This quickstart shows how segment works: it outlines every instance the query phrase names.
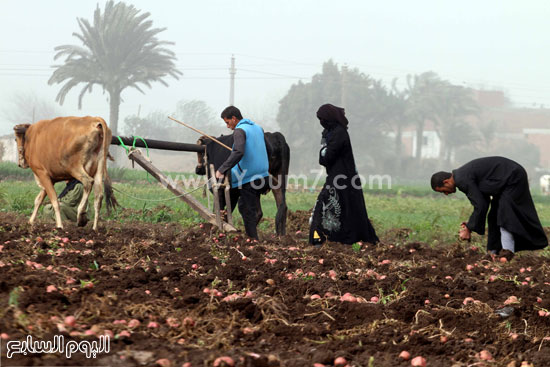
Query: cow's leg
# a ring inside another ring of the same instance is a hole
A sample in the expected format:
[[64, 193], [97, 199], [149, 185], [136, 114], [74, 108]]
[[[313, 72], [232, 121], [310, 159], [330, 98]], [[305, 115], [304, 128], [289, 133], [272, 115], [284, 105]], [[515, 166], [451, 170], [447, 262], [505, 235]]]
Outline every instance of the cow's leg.
[[[94, 179], [90, 176], [83, 169], [79, 171], [72, 173], [73, 177], [80, 181], [83, 186], [83, 195], [78, 207], [77, 212], [77, 226], [85, 226], [86, 222], [86, 218], [84, 216], [87, 209], [88, 199], [94, 184]], [[97, 218], [97, 212], [96, 214]]]
[[276, 227], [276, 231], [277, 235], [286, 235], [286, 226], [287, 208], [286, 201], [285, 188], [279, 187], [272, 189], [274, 197], [276, 202], [277, 210], [275, 221]]
[[95, 212], [94, 217], [93, 230], [97, 231], [98, 227], [98, 223], [101, 209], [104, 192], [104, 178], [108, 176], [106, 165], [106, 161], [100, 154], [98, 167], [93, 179], [94, 197], [94, 210]]
[[[198, 175], [203, 175], [207, 174], [206, 170], [205, 157], [205, 152], [197, 152], [197, 165], [195, 169], [195, 173]], [[199, 138], [196, 144], [199, 145], [204, 145], [204, 143], [201, 136], [201, 138]]]
[[46, 195], [46, 190], [42, 189], [41, 190], [37, 196], [36, 197], [34, 203], [34, 207], [33, 212], [30, 218], [29, 222], [31, 225], [33, 224], [38, 212], [38, 210], [44, 199]]
[[46, 194], [46, 191], [40, 182], [37, 176], [35, 174], [35, 180], [37, 184], [40, 188], [41, 190], [35, 199], [33, 212], [30, 218], [29, 222], [31, 225], [33, 224], [38, 212], [38, 210], [41, 204], [42, 204]]
[[104, 188], [103, 176], [102, 172], [101, 175], [98, 169], [98, 173], [95, 175], [94, 182], [94, 209], [95, 213], [94, 217], [93, 230], [97, 232], [99, 216], [102, 204]]
[[34, 209], [29, 222], [32, 225], [37, 215], [39, 207], [42, 204], [46, 194], [47, 194], [54, 210], [57, 228], [63, 228], [57, 195], [52, 182], [50, 178], [47, 174], [42, 172], [35, 173], [35, 180], [41, 189], [40, 193], [35, 197]]

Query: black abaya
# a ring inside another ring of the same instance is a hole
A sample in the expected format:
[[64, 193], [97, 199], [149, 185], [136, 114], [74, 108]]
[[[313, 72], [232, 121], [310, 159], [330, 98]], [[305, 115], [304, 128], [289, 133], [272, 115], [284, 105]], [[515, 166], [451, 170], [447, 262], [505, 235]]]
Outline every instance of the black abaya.
[[[373, 243], [378, 242], [378, 238], [372, 225], [369, 220], [364, 200], [360, 179], [356, 170], [350, 139], [346, 128], [347, 122], [341, 109], [341, 116], [332, 117], [331, 121], [323, 119], [322, 106], [318, 114], [324, 129], [323, 133], [322, 148], [319, 154], [319, 163], [325, 167], [328, 175], [324, 186], [319, 195], [313, 211], [309, 237], [310, 243], [322, 243], [327, 239], [331, 241], [352, 244], [358, 241]], [[331, 112], [338, 114], [338, 110], [331, 109]]]

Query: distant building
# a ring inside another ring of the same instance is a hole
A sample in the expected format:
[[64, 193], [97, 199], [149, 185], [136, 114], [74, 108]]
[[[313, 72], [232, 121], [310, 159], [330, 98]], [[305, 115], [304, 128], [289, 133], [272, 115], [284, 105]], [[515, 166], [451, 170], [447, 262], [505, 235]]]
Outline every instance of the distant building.
[[535, 109], [521, 108], [512, 108], [504, 110], [496, 110], [486, 113], [486, 116], [497, 122], [498, 131], [494, 134], [496, 139], [501, 139], [516, 140], [514, 139], [525, 140], [539, 148], [540, 155], [540, 160], [539, 165], [545, 169], [550, 169], [550, 109], [539, 108]]
[[503, 109], [509, 107], [511, 104], [510, 100], [505, 96], [504, 92], [496, 90], [472, 90], [475, 98], [480, 106], [485, 109]]
[[[496, 91], [474, 90], [474, 95], [482, 109], [481, 121], [494, 121], [496, 130], [494, 136], [494, 140], [512, 142], [517, 139], [526, 141], [539, 148], [540, 154], [540, 167], [550, 171], [550, 108], [514, 108], [508, 99], [502, 91]], [[425, 123], [421, 152], [421, 159], [439, 158], [442, 145], [434, 125], [430, 120]], [[408, 126], [402, 133], [402, 155], [415, 158], [416, 154], [417, 139], [415, 126]], [[389, 132], [388, 137], [395, 138], [395, 132]]]
[[3, 146], [4, 150], [4, 155], [3, 153], [2, 161], [6, 161], [13, 162], [17, 163], [18, 158], [17, 155], [17, 143], [16, 143], [14, 134], [7, 134], [9, 135], [0, 136], [0, 142]]
[[[434, 129], [432, 124], [428, 121], [423, 132], [423, 136], [421, 152], [421, 159], [439, 158], [441, 146], [441, 141], [437, 133]], [[416, 156], [417, 138], [417, 134], [413, 127], [409, 127], [402, 132], [402, 154], [405, 156], [414, 157]], [[385, 135], [395, 140], [396, 132], [390, 132]]]

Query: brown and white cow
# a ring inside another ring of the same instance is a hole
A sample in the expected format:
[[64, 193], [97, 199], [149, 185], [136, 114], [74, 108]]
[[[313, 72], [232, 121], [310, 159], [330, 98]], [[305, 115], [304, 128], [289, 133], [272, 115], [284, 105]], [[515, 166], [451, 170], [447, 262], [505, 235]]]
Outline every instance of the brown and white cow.
[[41, 189], [34, 202], [34, 209], [29, 221], [32, 225], [47, 193], [55, 212], [56, 224], [57, 228], [63, 228], [57, 196], [53, 184], [57, 182], [74, 178], [83, 183], [84, 193], [78, 208], [77, 221], [78, 226], [86, 225], [85, 213], [90, 192], [94, 187], [94, 207], [95, 213], [93, 229], [97, 230], [99, 214], [103, 197], [104, 179], [105, 179], [107, 206], [110, 204], [110, 182], [107, 172], [106, 165], [112, 134], [104, 120], [99, 117], [85, 117], [60, 117], [50, 120], [42, 120], [33, 124], [22, 124], [14, 127], [19, 154], [19, 166], [23, 168], [30, 168], [33, 172], [36, 182]]

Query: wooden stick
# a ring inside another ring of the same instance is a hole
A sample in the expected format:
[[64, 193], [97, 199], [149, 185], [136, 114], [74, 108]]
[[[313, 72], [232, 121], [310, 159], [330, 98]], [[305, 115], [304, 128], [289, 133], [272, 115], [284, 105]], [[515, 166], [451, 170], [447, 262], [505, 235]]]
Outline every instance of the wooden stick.
[[232, 209], [230, 195], [230, 184], [228, 179], [228, 175], [225, 175], [224, 180], [225, 187], [224, 188], [225, 199], [226, 203], [227, 221], [231, 226], [233, 226]]
[[205, 208], [203, 204], [190, 194], [182, 191], [166, 176], [146, 159], [139, 150], [132, 150], [128, 157], [139, 165], [148, 172], [162, 184], [163, 186], [176, 195], [190, 206], [193, 210], [197, 211], [202, 218], [215, 225], [219, 226], [223, 231], [232, 232], [236, 231], [236, 228], [229, 224], [223, 221], [219, 222], [214, 214]]
[[169, 116], [168, 117], [168, 118], [176, 122], [193, 130], [205, 136], [222, 146], [231, 151], [232, 151], [232, 148], [229, 147], [215, 138], [207, 134], [202, 131], [191, 126], [183, 122], [177, 120]]
[[[214, 179], [214, 183], [212, 185], [214, 199], [214, 203], [213, 204], [215, 217], [218, 228], [223, 228], [222, 225], [222, 220], [220, 210], [219, 194], [219, 190], [220, 184]], [[210, 168], [211, 175], [213, 178], [215, 177], [215, 172], [214, 165], [210, 164], [209, 170]]]

